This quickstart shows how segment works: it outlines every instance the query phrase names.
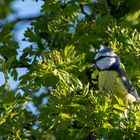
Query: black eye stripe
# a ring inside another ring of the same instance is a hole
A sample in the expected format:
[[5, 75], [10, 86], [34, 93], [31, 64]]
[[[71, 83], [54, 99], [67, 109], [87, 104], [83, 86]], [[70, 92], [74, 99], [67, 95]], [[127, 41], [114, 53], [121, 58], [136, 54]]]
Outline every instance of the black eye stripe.
[[98, 61], [104, 58], [110, 57], [111, 58], [115, 58], [111, 56], [100, 56], [99, 58], [94, 61]]

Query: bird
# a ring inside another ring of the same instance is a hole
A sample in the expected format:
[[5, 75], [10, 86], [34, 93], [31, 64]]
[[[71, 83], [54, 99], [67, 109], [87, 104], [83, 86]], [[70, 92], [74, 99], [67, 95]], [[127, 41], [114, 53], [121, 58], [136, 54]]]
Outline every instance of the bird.
[[98, 84], [99, 90], [103, 91], [107, 91], [113, 95], [114, 95], [117, 97], [122, 98], [123, 101], [127, 103], [132, 103], [138, 100], [140, 100], [139, 96], [136, 89], [131, 83], [131, 82], [127, 77], [125, 72], [122, 66], [120, 58], [114, 51], [111, 47], [107, 47], [101, 46], [100, 50], [98, 52], [95, 56], [94, 60], [92, 60], [92, 63], [95, 65], [99, 72], [98, 79]]

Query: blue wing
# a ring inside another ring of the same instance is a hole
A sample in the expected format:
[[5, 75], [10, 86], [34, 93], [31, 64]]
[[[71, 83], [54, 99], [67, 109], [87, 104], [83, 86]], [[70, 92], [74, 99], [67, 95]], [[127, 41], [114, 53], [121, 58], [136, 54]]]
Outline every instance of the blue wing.
[[137, 91], [132, 85], [130, 81], [127, 77], [123, 69], [121, 67], [118, 72], [121, 79], [124, 85], [128, 92], [134, 96], [137, 100], [140, 100], [140, 96], [139, 98]]

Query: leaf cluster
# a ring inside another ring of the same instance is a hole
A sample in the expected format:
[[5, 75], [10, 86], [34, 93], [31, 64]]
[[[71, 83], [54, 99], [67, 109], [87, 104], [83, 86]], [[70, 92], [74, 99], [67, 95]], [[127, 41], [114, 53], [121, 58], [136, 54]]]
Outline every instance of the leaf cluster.
[[[20, 44], [15, 40], [14, 35], [17, 33], [13, 30], [18, 21], [6, 22], [6, 18], [13, 10], [9, 5], [12, 0], [5, 2], [1, 0], [0, 5], [2, 8], [0, 12], [2, 23], [0, 27], [0, 71], [5, 79], [4, 83], [0, 88], [0, 139], [56, 139], [60, 140], [71, 139], [81, 140], [88, 139], [135, 139], [140, 139], [140, 106], [138, 102], [127, 106], [122, 100], [116, 97], [112, 97], [109, 93], [99, 91], [97, 84], [97, 71], [95, 67], [91, 65], [91, 60], [93, 59], [101, 44], [112, 47], [120, 57], [128, 76], [137, 89], [140, 94], [140, 36], [139, 11], [140, 5], [139, 0], [99, 0], [95, 1], [89, 0], [79, 0], [75, 1], [71, 0], [46, 0], [42, 6], [41, 11], [42, 15], [31, 22], [31, 26], [26, 29], [23, 40], [31, 44], [24, 48], [22, 53], [19, 57], [16, 49], [20, 48]], [[11, 90], [11, 86], [9, 82], [9, 74], [15, 81], [19, 81], [19, 84], [15, 90]], [[28, 71], [22, 77], [19, 74], [23, 67]], [[32, 109], [36, 111], [31, 112]], [[116, 101], [114, 104], [113, 99]]]

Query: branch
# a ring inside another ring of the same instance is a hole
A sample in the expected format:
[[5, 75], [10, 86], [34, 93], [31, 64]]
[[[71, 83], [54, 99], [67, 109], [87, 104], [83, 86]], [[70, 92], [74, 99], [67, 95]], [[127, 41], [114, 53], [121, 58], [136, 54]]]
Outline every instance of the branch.
[[85, 16], [90, 17], [86, 12], [85, 13], [84, 7], [81, 3], [80, 5], [81, 11]]
[[41, 18], [43, 15], [39, 15], [38, 16], [26, 17], [22, 18], [18, 18], [14, 21], [18, 22], [29, 21]]
[[28, 68], [32, 65], [25, 63], [27, 64], [23, 63], [18, 62], [18, 63], [11, 64], [13, 65], [10, 67], [15, 68]]

